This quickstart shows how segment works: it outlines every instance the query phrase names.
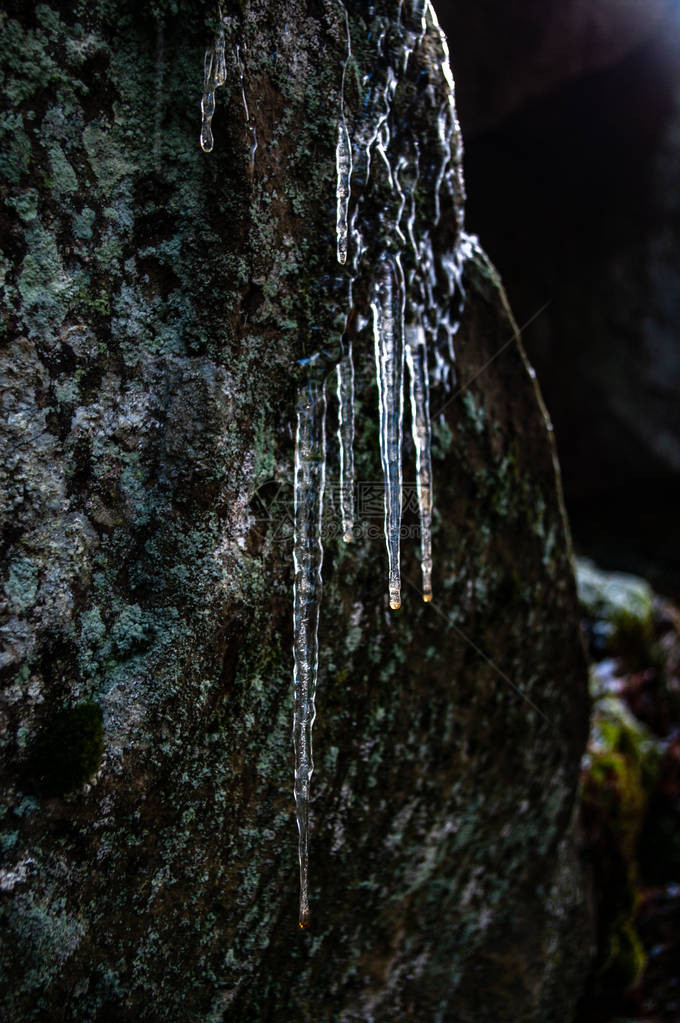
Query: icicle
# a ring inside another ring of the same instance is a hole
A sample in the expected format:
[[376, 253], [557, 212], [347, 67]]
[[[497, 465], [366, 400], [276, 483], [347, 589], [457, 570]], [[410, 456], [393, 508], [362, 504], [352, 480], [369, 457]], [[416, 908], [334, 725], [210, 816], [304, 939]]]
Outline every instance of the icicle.
[[[415, 237], [415, 229], [416, 213], [415, 196], [420, 174], [420, 154], [417, 142], [413, 141], [413, 158], [409, 159], [402, 153], [397, 163], [395, 178], [399, 185], [401, 201], [397, 219], [400, 225], [407, 202], [408, 208], [406, 228], [406, 240], [410, 248], [410, 257], [412, 264], [412, 269], [409, 278], [409, 284], [419, 269], [419, 247]], [[403, 232], [400, 227], [400, 233], [403, 238]]]
[[351, 56], [351, 40], [348, 15], [345, 6], [341, 4], [345, 19], [347, 46], [347, 52], [342, 72], [340, 95], [340, 116], [338, 126], [338, 137], [336, 151], [337, 193], [336, 235], [337, 239], [337, 259], [340, 264], [345, 264], [347, 257], [348, 231], [348, 211], [351, 189], [352, 161], [351, 144], [345, 116], [345, 103], [344, 99], [346, 71], [348, 62]]
[[[349, 340], [343, 356], [336, 368], [338, 405], [338, 436], [340, 459], [340, 510], [344, 542], [351, 542], [353, 537], [354, 517], [354, 374], [352, 344]], [[345, 113], [345, 82], [347, 66], [352, 54], [349, 20], [346, 8], [341, 1], [345, 22], [347, 49], [342, 71], [340, 95], [340, 114], [336, 152], [337, 190], [336, 233], [338, 262], [343, 265], [347, 262], [348, 242], [348, 215], [351, 190], [352, 164], [352, 151]], [[353, 284], [362, 250], [362, 238], [355, 238], [353, 272], [349, 287], [349, 308], [351, 317]]]
[[311, 376], [298, 398], [294, 487], [294, 715], [293, 734], [295, 765], [294, 793], [297, 819], [300, 884], [299, 926], [304, 929], [310, 922], [308, 879], [308, 845], [310, 798], [310, 783], [313, 771], [312, 732], [315, 715], [315, 694], [318, 671], [318, 630], [322, 575], [323, 551], [321, 533], [326, 462], [325, 421], [326, 402], [324, 382]]
[[[371, 89], [363, 117], [355, 131], [354, 144], [355, 159], [354, 163], [355, 175], [363, 186], [367, 185], [370, 177], [371, 157], [373, 147], [377, 142], [385, 160], [390, 176], [391, 172], [385, 152], [389, 139], [389, 128], [386, 137], [381, 134], [381, 130], [387, 123], [397, 83], [393, 68], [388, 66], [385, 73], [384, 83], [379, 82]], [[384, 35], [384, 30], [378, 42], [379, 51]]]
[[442, 157], [435, 188], [435, 223], [439, 222], [441, 210], [440, 195], [442, 184], [446, 184], [453, 203], [459, 232], [463, 230], [465, 193], [462, 160], [463, 152], [462, 137], [455, 104], [455, 86], [450, 64], [450, 58], [447, 40], [441, 28], [431, 0], [427, 0], [425, 14], [438, 36], [442, 57], [440, 65], [445, 84], [445, 98], [438, 115], [438, 131]]
[[340, 457], [340, 507], [344, 542], [351, 542], [353, 537], [354, 515], [354, 454], [353, 450], [354, 438], [354, 373], [352, 345], [348, 340], [346, 350], [341, 360], [336, 367], [339, 414], [338, 419], [338, 438]]
[[202, 123], [200, 137], [201, 148], [206, 152], [211, 152], [214, 145], [214, 139], [211, 124], [215, 109], [215, 89], [216, 85], [214, 75], [215, 49], [209, 48], [205, 53], [204, 90], [203, 96], [201, 101]]
[[412, 52], [420, 46], [424, 37], [427, 25], [425, 16], [426, 0], [402, 0], [402, 10], [406, 39], [406, 45], [404, 46], [402, 67], [404, 72], [407, 70], [408, 62]]
[[208, 48], [205, 52], [204, 65], [204, 90], [201, 102], [202, 122], [200, 137], [201, 148], [206, 152], [212, 152], [214, 141], [211, 124], [215, 109], [215, 92], [217, 87], [224, 85], [226, 77], [225, 42], [222, 7], [218, 5], [218, 28], [213, 46]]
[[351, 147], [347, 126], [343, 116], [338, 126], [338, 139], [336, 151], [337, 185], [337, 217], [336, 224], [337, 246], [337, 259], [340, 264], [345, 264], [347, 259], [348, 233], [348, 208], [350, 195], [352, 166]]
[[[402, 502], [402, 448], [405, 363], [409, 369], [411, 414], [420, 520], [423, 600], [432, 600], [432, 522], [433, 496], [428, 361], [432, 359], [434, 376], [448, 388], [454, 371], [453, 338], [458, 326], [455, 302], [463, 302], [462, 267], [473, 246], [463, 232], [462, 149], [446, 43], [430, 0], [401, 0], [398, 23], [368, 6], [371, 19], [366, 41], [370, 48], [363, 78], [365, 94], [349, 135], [345, 106], [345, 78], [352, 53], [348, 15], [342, 0], [338, 1], [345, 17], [347, 52], [342, 71], [336, 150], [336, 256], [341, 266], [349, 262], [349, 308], [341, 358], [336, 368], [340, 462], [340, 508], [344, 540], [352, 538], [354, 513], [354, 375], [351, 340], [368, 325], [352, 301], [354, 282], [368, 283], [380, 413], [380, 448], [384, 479], [384, 529], [388, 558], [390, 607], [401, 607], [400, 549]], [[319, 654], [318, 637], [323, 553], [321, 531], [325, 477], [325, 395], [320, 361], [298, 400], [295, 464], [294, 603], [294, 661], [295, 709], [293, 731], [295, 758], [295, 799], [299, 841], [300, 893], [300, 927], [309, 926], [309, 849], [310, 784], [313, 771], [312, 742]], [[450, 257], [436, 259], [431, 232], [450, 198], [459, 231]], [[422, 111], [422, 132], [416, 120], [395, 122], [393, 103], [400, 75], [410, 76], [414, 109]], [[426, 93], [419, 89], [423, 67], [413, 68], [410, 57], [426, 37], [428, 67], [432, 48], [439, 49], [440, 71], [436, 76], [426, 73]], [[257, 140], [246, 100], [243, 63], [237, 46], [236, 56], [246, 123], [252, 135], [251, 173]], [[207, 127], [214, 109], [215, 51], [206, 65]], [[428, 158], [433, 126], [436, 132], [434, 167]], [[372, 201], [368, 193], [376, 171], [380, 178]], [[436, 127], [426, 106], [433, 101]], [[409, 329], [405, 329], [407, 290]]]
[[251, 119], [245, 91], [245, 79], [244, 66], [240, 54], [240, 47], [236, 45], [235, 50], [235, 54], [239, 77], [245, 122], [251, 136], [251, 143], [249, 161], [251, 178], [254, 172], [254, 166], [255, 156], [258, 146], [256, 128]]
[[421, 539], [421, 559], [424, 602], [432, 601], [432, 546], [431, 527], [433, 500], [432, 483], [431, 432], [426, 337], [422, 323], [408, 327], [406, 335], [406, 358], [409, 370], [412, 426], [412, 434], [416, 455], [416, 467]]
[[385, 482], [385, 535], [389, 566], [389, 596], [391, 609], [397, 609], [401, 606], [400, 545], [402, 499], [402, 469], [401, 462], [403, 415], [404, 334], [404, 278], [399, 256], [386, 257], [379, 267], [375, 277], [371, 304], [380, 413], [380, 438], [381, 458]]

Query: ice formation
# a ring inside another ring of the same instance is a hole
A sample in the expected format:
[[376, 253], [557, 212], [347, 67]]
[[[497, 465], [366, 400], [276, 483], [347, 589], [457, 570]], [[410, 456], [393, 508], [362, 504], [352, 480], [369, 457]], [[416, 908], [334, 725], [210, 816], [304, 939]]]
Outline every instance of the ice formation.
[[337, 259], [340, 264], [345, 264], [347, 257], [348, 235], [348, 212], [351, 189], [352, 161], [351, 145], [345, 113], [345, 81], [347, 66], [352, 55], [351, 48], [351, 38], [347, 10], [343, 7], [347, 41], [347, 54], [343, 66], [340, 90], [339, 117], [337, 130], [336, 165], [337, 182], [336, 195], [337, 206], [336, 213], [336, 225]]
[[204, 88], [201, 104], [202, 120], [200, 138], [201, 147], [206, 152], [212, 152], [214, 141], [211, 122], [215, 111], [215, 92], [217, 88], [225, 84], [227, 76], [226, 65], [224, 24], [222, 8], [218, 6], [218, 27], [213, 44], [206, 49], [204, 60]]
[[384, 517], [389, 570], [389, 599], [392, 610], [401, 607], [400, 547], [402, 506], [402, 454], [404, 351], [404, 303], [405, 291], [402, 267], [398, 256], [385, 259], [375, 273], [373, 294], [371, 302], [377, 380], [379, 399], [380, 433], [380, 454], [385, 482]]
[[251, 178], [254, 172], [254, 166], [255, 156], [258, 146], [257, 134], [255, 125], [250, 115], [245, 88], [245, 73], [239, 45], [235, 46], [235, 55], [239, 76], [239, 81], [244, 112], [244, 117], [245, 123], [248, 128], [251, 138], [251, 142], [249, 154], [249, 163]]
[[[357, 14], [355, 30], [363, 32], [364, 69], [358, 66], [353, 55], [350, 17], [343, 1], [336, 1], [346, 49], [340, 75], [336, 143], [336, 258], [346, 276], [348, 301], [346, 324], [335, 368], [337, 401], [341, 523], [344, 540], [351, 541], [354, 530], [354, 344], [366, 344], [365, 328], [371, 323], [379, 401], [381, 462], [384, 476], [384, 529], [388, 558], [388, 588], [390, 607], [401, 606], [400, 553], [402, 501], [402, 450], [405, 364], [408, 368], [411, 418], [420, 525], [423, 600], [432, 601], [432, 539], [433, 483], [431, 450], [430, 385], [449, 392], [455, 380], [455, 338], [464, 299], [462, 280], [463, 265], [473, 254], [477, 240], [464, 233], [464, 191], [461, 136], [456, 111], [448, 48], [430, 0], [393, 0], [392, 16], [368, 6], [365, 24]], [[325, 378], [332, 369], [323, 357], [308, 359], [309, 375], [298, 399], [294, 489], [294, 711], [295, 803], [299, 836], [300, 926], [306, 928], [310, 920], [308, 855], [312, 742], [319, 655], [318, 634], [322, 578], [322, 519], [326, 467]], [[224, 21], [221, 11], [214, 45], [206, 51], [201, 140], [202, 149], [211, 151], [215, 89], [226, 80]], [[246, 97], [241, 49], [237, 45], [235, 55], [246, 123], [251, 134], [250, 167], [252, 175], [257, 138]], [[350, 64], [363, 90], [357, 111], [347, 111], [346, 81]]]
[[426, 338], [423, 326], [419, 323], [407, 328], [406, 357], [409, 371], [412, 426], [412, 434], [416, 458], [416, 474], [420, 529], [423, 600], [429, 603], [432, 599], [432, 543], [431, 528], [433, 499], [432, 482], [431, 434]]
[[346, 350], [336, 367], [338, 408], [338, 441], [340, 465], [339, 469], [340, 483], [340, 510], [343, 538], [347, 543], [353, 539], [354, 516], [354, 491], [355, 487], [354, 466], [354, 373], [352, 343], [348, 340]]
[[312, 732], [315, 715], [315, 696], [318, 672], [318, 630], [322, 576], [323, 549], [321, 535], [326, 464], [325, 416], [326, 412], [325, 386], [322, 378], [311, 373], [309, 379], [298, 398], [294, 480], [294, 702], [294, 719], [293, 732], [295, 771], [294, 793], [297, 819], [300, 885], [299, 925], [302, 929], [309, 925], [308, 854], [310, 783], [313, 771]]

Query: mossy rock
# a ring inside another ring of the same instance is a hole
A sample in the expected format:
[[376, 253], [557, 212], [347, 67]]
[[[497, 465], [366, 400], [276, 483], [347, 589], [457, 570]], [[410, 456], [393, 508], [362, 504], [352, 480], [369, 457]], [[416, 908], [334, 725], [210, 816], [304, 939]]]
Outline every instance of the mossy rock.
[[607, 1016], [588, 1015], [588, 1019], [609, 1018], [626, 992], [640, 981], [646, 965], [646, 955], [635, 925], [638, 897], [637, 855], [639, 838], [657, 780], [662, 747], [645, 725], [634, 717], [623, 700], [607, 694], [595, 701], [582, 782], [582, 804], [585, 827], [590, 840], [589, 854], [593, 863], [598, 904], [598, 960], [583, 1004], [589, 1013], [602, 1011]]
[[598, 754], [622, 754], [627, 758], [638, 775], [642, 787], [648, 794], [653, 788], [657, 779], [662, 748], [661, 744], [645, 724], [636, 718], [623, 700], [611, 695], [607, 695], [595, 702], [591, 724], [589, 743], [589, 753], [597, 759]]
[[646, 968], [647, 958], [643, 945], [631, 920], [621, 917], [612, 931], [609, 949], [609, 957], [601, 969], [598, 980], [602, 988], [626, 991], [638, 984]]
[[601, 644], [600, 651], [605, 654], [624, 656], [635, 664], [650, 664], [653, 660], [653, 638], [654, 596], [651, 588], [647, 582], [631, 574], [602, 572], [588, 559], [578, 559], [576, 564], [579, 601], [584, 614], [591, 622], [599, 625], [598, 638]]

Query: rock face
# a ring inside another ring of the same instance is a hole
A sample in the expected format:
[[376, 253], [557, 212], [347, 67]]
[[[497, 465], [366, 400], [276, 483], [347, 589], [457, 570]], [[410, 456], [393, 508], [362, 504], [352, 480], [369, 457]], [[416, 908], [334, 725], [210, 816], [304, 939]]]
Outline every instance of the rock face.
[[[2, 665], [2, 1000], [7, 1019], [19, 1020], [566, 1020], [578, 996], [589, 958], [590, 930], [572, 820], [575, 785], [587, 727], [586, 673], [551, 433], [498, 279], [479, 251], [465, 266], [466, 305], [456, 343], [458, 392], [435, 392], [435, 602], [420, 601], [415, 543], [404, 542], [405, 602], [399, 616], [387, 611], [384, 543], [369, 530], [351, 549], [329, 537], [326, 544], [312, 828], [312, 931], [296, 931], [297, 880], [291, 761], [291, 554], [287, 518], [298, 363], [342, 324], [334, 234], [337, 97], [345, 46], [344, 23], [330, 6], [252, 2], [233, 6], [258, 142], [254, 172], [237, 76], [218, 98], [215, 151], [208, 158], [197, 146], [202, 57], [210, 32], [193, 3], [10, 5], [2, 17], [3, 118], [2, 165], [3, 572]], [[358, 347], [357, 473], [363, 482], [380, 479], [370, 339], [364, 329]], [[360, 69], [369, 36], [360, 4], [349, 11]], [[346, 101], [359, 108], [361, 76]]]

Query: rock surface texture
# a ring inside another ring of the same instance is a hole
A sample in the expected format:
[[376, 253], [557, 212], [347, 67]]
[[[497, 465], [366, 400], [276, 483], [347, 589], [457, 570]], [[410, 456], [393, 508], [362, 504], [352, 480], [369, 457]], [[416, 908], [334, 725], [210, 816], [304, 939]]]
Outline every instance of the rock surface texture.
[[[398, 615], [388, 611], [384, 542], [368, 528], [352, 546], [326, 536], [311, 852], [312, 929], [298, 933], [296, 839], [292, 804], [291, 541], [292, 430], [301, 361], [324, 345], [336, 359], [346, 308], [335, 242], [337, 109], [347, 36], [339, 4], [249, 1], [231, 5], [251, 119], [245, 122], [237, 61], [217, 97], [214, 152], [206, 156], [198, 146], [203, 51], [214, 29], [212, 9], [193, 0], [25, 5], [9, 1], [0, 17], [3, 106], [0, 145], [2, 431], [2, 788], [2, 1005], [7, 1020], [92, 1021], [370, 1020], [543, 1021], [569, 1019], [589, 962], [591, 934], [573, 824], [574, 795], [587, 727], [586, 671], [551, 432], [497, 277], [478, 249], [464, 267], [465, 309], [455, 342], [457, 391], [433, 390], [434, 602], [420, 600], [416, 541], [403, 540], [404, 605]], [[357, 479], [380, 480], [372, 341], [365, 326], [357, 333]], [[362, 73], [372, 45], [367, 5], [349, 4], [355, 54], [347, 69], [346, 102], [350, 116], [362, 108]], [[435, 245], [440, 253], [455, 235], [454, 211], [445, 211]], [[424, 77], [435, 52], [431, 24], [417, 60]], [[407, 132], [409, 91], [398, 86], [394, 102]], [[329, 484], [337, 483], [337, 454], [330, 439]], [[397, 2], [380, 10], [396, 24]], [[259, 144], [251, 162], [252, 126]]]

